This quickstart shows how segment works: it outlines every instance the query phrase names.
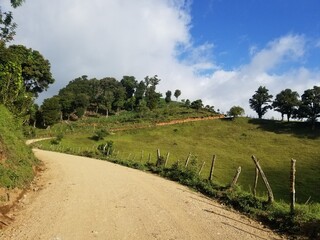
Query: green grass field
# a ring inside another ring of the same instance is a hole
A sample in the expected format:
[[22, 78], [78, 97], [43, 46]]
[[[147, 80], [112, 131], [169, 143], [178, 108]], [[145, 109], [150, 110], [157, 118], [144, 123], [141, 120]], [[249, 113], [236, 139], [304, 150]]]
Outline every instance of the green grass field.
[[[43, 147], [51, 149], [70, 149], [76, 153], [82, 151], [94, 151], [98, 145], [110, 140], [114, 142], [115, 153], [119, 153], [117, 158], [146, 162], [150, 152], [152, 161], [156, 161], [156, 150], [159, 149], [164, 157], [170, 151], [169, 165], [179, 160], [184, 162], [190, 152], [197, 160], [199, 167], [205, 161], [205, 167], [201, 174], [202, 178], [207, 178], [213, 154], [217, 155], [214, 173], [214, 180], [223, 184], [228, 184], [232, 179], [238, 166], [243, 168], [238, 182], [244, 190], [250, 191], [253, 185], [255, 168], [250, 156], [255, 155], [259, 160], [262, 167], [271, 184], [276, 200], [289, 201], [289, 181], [291, 158], [297, 159], [296, 189], [297, 202], [303, 203], [311, 196], [310, 202], [320, 202], [320, 133], [312, 130], [306, 123], [285, 123], [264, 120], [260, 121], [244, 118], [239, 118], [233, 121], [211, 120], [164, 126], [114, 132], [103, 140], [95, 141], [91, 139], [97, 128], [87, 127], [81, 127], [81, 122], [71, 129], [64, 137], [59, 145], [51, 145], [49, 141], [42, 143]], [[267, 195], [260, 178], [258, 191], [261, 196]], [[100, 120], [99, 127], [110, 128], [110, 123]], [[59, 129], [65, 129], [61, 125]]]

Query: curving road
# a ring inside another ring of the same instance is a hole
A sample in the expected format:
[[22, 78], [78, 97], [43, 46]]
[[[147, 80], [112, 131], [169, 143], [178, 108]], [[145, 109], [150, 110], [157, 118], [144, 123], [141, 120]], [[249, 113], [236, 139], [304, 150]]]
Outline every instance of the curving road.
[[125, 239], [244, 239], [279, 239], [281, 238], [258, 223], [239, 214], [228, 210], [223, 206], [178, 184], [144, 172], [124, 167], [103, 161], [53, 152], [45, 151], [36, 149], [34, 154], [45, 163], [46, 169], [42, 174], [38, 183], [40, 190], [28, 193], [21, 201], [20, 209], [16, 214], [14, 222], [0, 233], [0, 239], [13, 240], [34, 240], [38, 239], [51, 240]]

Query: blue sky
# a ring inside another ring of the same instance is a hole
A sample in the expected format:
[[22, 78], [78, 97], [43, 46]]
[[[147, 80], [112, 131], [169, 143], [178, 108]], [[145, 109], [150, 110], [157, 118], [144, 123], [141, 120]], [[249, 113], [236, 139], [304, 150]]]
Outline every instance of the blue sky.
[[[191, 11], [192, 21], [191, 26], [191, 33], [194, 38], [195, 44], [214, 43], [213, 53], [215, 61], [227, 69], [237, 68], [240, 65], [247, 63], [250, 59], [250, 48], [262, 48], [270, 41], [284, 35], [291, 34], [303, 35], [307, 38], [311, 45], [316, 43], [320, 38], [320, 2], [316, 0], [247, 0], [243, 1], [235, 0], [203, 0], [199, 1], [193, 1]], [[305, 64], [312, 67], [319, 67], [320, 58], [319, 56], [320, 50], [318, 47], [317, 51], [311, 54], [305, 60]]]
[[[201, 98], [205, 104], [211, 105], [225, 113], [235, 104], [244, 108], [248, 116], [257, 116], [249, 107], [248, 100], [259, 86], [266, 86], [274, 96], [282, 90], [290, 88], [302, 95], [304, 90], [320, 84], [320, 1], [316, 0], [140, 0], [129, 0], [26, 0], [22, 6], [13, 11], [15, 19], [19, 26], [14, 44], [22, 44], [39, 51], [51, 62], [52, 72], [57, 82], [41, 95], [39, 101], [55, 94], [71, 80], [82, 75], [100, 78], [108, 76], [120, 79], [124, 75], [133, 75], [140, 81], [146, 76], [158, 75], [161, 79], [158, 90], [164, 94], [168, 90], [181, 89], [181, 99], [195, 100]], [[265, 117], [279, 116], [275, 112], [270, 111]]]

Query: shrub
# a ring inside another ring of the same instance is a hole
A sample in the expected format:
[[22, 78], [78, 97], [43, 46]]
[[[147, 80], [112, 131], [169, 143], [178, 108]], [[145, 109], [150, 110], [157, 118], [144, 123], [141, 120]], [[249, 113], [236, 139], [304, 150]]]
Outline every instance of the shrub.
[[63, 138], [63, 134], [61, 133], [59, 133], [55, 138], [50, 141], [51, 144], [56, 145], [60, 144], [60, 143]]
[[107, 156], [108, 156], [112, 155], [114, 150], [113, 145], [113, 141], [108, 141], [104, 144], [100, 144], [98, 147], [98, 150], [103, 154]]
[[96, 131], [94, 136], [91, 138], [97, 141], [102, 140], [107, 136], [109, 135], [109, 132], [108, 131], [104, 129], [99, 129], [101, 130]]

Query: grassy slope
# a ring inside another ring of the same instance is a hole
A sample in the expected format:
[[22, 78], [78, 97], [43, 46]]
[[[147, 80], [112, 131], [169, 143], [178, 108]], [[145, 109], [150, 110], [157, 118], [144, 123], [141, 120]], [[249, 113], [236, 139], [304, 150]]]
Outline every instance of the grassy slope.
[[34, 175], [32, 167], [37, 161], [34, 157], [30, 148], [25, 145], [25, 139], [22, 134], [21, 125], [17, 121], [11, 114], [4, 106], [0, 105], [0, 149], [1, 153], [0, 166], [0, 187], [12, 188], [19, 187], [23, 187], [27, 184], [32, 180]]
[[[94, 129], [86, 129], [85, 135], [79, 130], [74, 131], [73, 134], [65, 136], [59, 147], [70, 148], [75, 151], [91, 150], [107, 140], [113, 140], [116, 151], [120, 151], [120, 158], [126, 159], [131, 152], [131, 160], [135, 155], [135, 160], [140, 160], [143, 149], [143, 161], [147, 161], [147, 155], [151, 152], [153, 162], [156, 156], [156, 149], [160, 147], [162, 155], [170, 152], [169, 165], [180, 159], [184, 162], [189, 152], [197, 156], [199, 166], [205, 161], [205, 168], [202, 174], [204, 178], [208, 176], [212, 155], [217, 154], [217, 160], [214, 175], [216, 181], [226, 184], [230, 182], [238, 166], [243, 167], [239, 182], [244, 189], [249, 190], [253, 184], [254, 174], [254, 167], [251, 157], [252, 153], [257, 156], [273, 188], [276, 199], [288, 200], [289, 190], [290, 159], [294, 157], [297, 161], [297, 202], [305, 202], [311, 195], [311, 201], [320, 202], [320, 193], [319, 189], [320, 175], [319, 165], [320, 161], [320, 135], [310, 132], [308, 127], [304, 125], [282, 123], [270, 121], [257, 121], [244, 118], [240, 118], [235, 121], [226, 121], [216, 120], [196, 122], [152, 128], [121, 131], [109, 136], [103, 141], [95, 142], [89, 138], [94, 134]], [[266, 194], [262, 184], [259, 185], [260, 195]], [[48, 140], [47, 147], [51, 144]]]

